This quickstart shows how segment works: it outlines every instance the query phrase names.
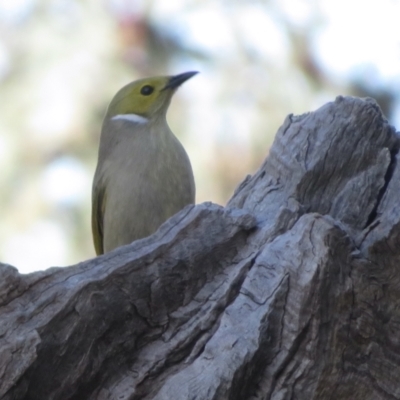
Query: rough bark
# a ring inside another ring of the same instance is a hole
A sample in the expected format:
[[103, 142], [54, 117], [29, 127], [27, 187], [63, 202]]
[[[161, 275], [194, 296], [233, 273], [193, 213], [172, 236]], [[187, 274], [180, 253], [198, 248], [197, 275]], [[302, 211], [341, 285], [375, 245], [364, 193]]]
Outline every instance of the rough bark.
[[152, 236], [99, 257], [74, 266], [21, 275], [12, 266], [0, 265], [0, 399], [120, 399], [199, 399], [252, 399], [400, 399], [400, 167], [398, 161], [399, 138], [372, 99], [339, 98], [314, 112], [300, 116], [289, 116], [279, 130], [269, 155], [259, 170], [241, 184], [225, 208], [209, 203], [188, 207], [168, 221]]

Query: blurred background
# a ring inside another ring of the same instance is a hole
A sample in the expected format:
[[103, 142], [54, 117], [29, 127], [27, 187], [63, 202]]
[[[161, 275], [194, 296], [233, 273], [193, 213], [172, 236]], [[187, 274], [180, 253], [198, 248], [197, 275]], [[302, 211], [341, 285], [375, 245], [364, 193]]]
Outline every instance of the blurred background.
[[192, 161], [197, 187], [197, 202], [211, 201], [224, 205], [246, 175], [255, 171], [267, 154], [275, 133], [288, 113], [299, 114], [313, 110], [341, 94], [375, 97], [391, 123], [400, 127], [400, 0], [363, 0], [265, 0], [261, 1], [219, 0], [0, 0], [0, 261], [14, 265], [22, 272], [73, 264], [94, 256], [90, 224], [91, 183], [95, 167], [102, 117], [111, 98], [125, 84], [140, 77], [197, 70], [201, 73], [183, 85], [174, 98], [168, 114], [169, 125], [184, 145]]

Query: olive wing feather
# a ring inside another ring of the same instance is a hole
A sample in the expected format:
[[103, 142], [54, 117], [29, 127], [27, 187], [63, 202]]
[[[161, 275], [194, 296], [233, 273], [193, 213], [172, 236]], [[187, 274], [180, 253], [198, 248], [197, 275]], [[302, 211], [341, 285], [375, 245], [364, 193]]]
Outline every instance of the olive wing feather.
[[92, 209], [92, 229], [94, 245], [97, 255], [104, 254], [104, 227], [103, 227], [106, 202], [106, 192], [105, 187], [101, 185], [97, 185], [93, 190]]

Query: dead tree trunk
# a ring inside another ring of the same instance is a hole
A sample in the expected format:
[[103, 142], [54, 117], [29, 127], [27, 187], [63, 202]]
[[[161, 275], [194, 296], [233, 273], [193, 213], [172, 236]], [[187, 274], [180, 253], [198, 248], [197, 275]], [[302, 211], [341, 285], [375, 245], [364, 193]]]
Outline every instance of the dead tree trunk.
[[100, 257], [74, 266], [21, 275], [12, 266], [2, 265], [0, 271], [0, 398], [33, 400], [100, 399], [242, 400], [267, 399], [400, 399], [400, 167], [398, 160], [399, 139], [374, 101], [340, 97], [315, 112], [297, 117], [289, 116], [278, 132], [269, 156], [256, 174], [244, 180], [225, 209], [209, 203], [188, 207], [164, 224], [156, 234]]

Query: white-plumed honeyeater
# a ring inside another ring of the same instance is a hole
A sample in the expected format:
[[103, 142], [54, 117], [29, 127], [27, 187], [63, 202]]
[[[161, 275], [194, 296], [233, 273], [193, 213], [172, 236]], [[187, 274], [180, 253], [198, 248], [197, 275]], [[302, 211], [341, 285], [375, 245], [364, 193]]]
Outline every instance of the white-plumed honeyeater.
[[100, 255], [113, 249], [149, 235], [156, 231], [163, 222], [189, 204], [193, 204], [195, 200], [195, 185], [190, 161], [182, 145], [171, 131], [166, 120], [166, 113], [172, 96], [178, 87], [198, 72], [188, 72], [179, 75], [148, 78], [132, 82], [121, 89], [112, 100], [106, 113], [101, 132], [98, 162], [93, 182], [92, 201], [92, 230], [96, 253]]

